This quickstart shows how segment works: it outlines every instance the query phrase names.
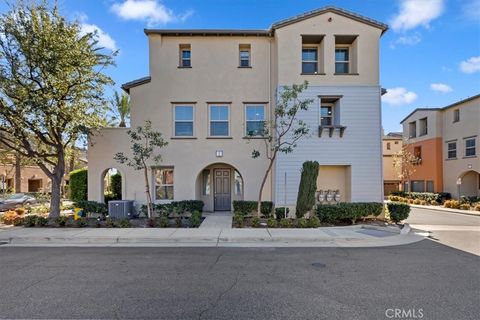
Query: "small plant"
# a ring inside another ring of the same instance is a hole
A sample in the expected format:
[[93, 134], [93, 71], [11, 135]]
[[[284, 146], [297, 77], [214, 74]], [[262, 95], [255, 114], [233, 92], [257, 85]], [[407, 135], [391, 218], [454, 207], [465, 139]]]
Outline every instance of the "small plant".
[[24, 215], [26, 212], [27, 211], [23, 208], [16, 208], [14, 211], [19, 215]]
[[321, 221], [320, 223], [320, 219], [316, 216], [311, 216], [307, 221], [307, 226], [310, 228], [316, 228], [320, 227]]
[[438, 205], [438, 202], [434, 200], [431, 200], [430, 202], [430, 206], [431, 205], [435, 206]]
[[459, 209], [460, 207], [460, 202], [456, 200], [447, 200], [446, 202], [445, 200], [444, 207], [446, 208]]
[[3, 214], [2, 219], [3, 223], [7, 225], [14, 225], [15, 218], [16, 219], [20, 218], [20, 216], [14, 211], [7, 211], [7, 212]]
[[[105, 227], [108, 228], [116, 228], [117, 226], [117, 225], [114, 219], [113, 219], [109, 217], [107, 217], [105, 221]], [[154, 222], [153, 225], [154, 227]]]
[[81, 228], [85, 227], [89, 224], [88, 223], [87, 219], [82, 217], [82, 218], [77, 219], [75, 222], [76, 227]]
[[308, 224], [307, 223], [307, 219], [303, 218], [300, 218], [296, 220], [296, 227], [299, 228], [307, 228]]
[[132, 226], [129, 220], [130, 219], [121, 219], [118, 224], [120, 228], [131, 228]]
[[194, 211], [191, 215], [189, 219], [189, 226], [192, 228], [197, 228], [200, 226], [201, 222], [201, 213], [198, 211]]
[[65, 227], [68, 221], [68, 216], [59, 216], [55, 218], [55, 223], [60, 227]]
[[260, 223], [260, 219], [258, 217], [254, 217], [254, 219], [253, 217], [251, 223], [252, 227], [258, 228], [256, 227], [258, 227]]
[[38, 216], [32, 215], [28, 215], [30, 216], [25, 216], [23, 219], [23, 225], [26, 227], [34, 227], [36, 225], [37, 217]]
[[423, 200], [421, 200], [420, 203], [422, 205], [427, 205], [427, 201]]
[[480, 211], [480, 204], [476, 204], [474, 208], [475, 211]]
[[169, 226], [169, 221], [168, 216], [163, 215], [153, 220], [156, 221], [152, 227], [168, 228]]
[[284, 218], [280, 220], [279, 224], [281, 228], [289, 228], [291, 226], [291, 222], [290, 219]]
[[417, 205], [421, 204], [421, 200], [419, 199], [414, 199], [413, 202], [413, 204]]
[[277, 226], [277, 220], [273, 218], [269, 218], [267, 221], [267, 227], [270, 228], [276, 228]]
[[156, 226], [155, 219], [151, 218], [150, 218], [146, 220], [145, 223], [146, 227], [152, 228]]
[[459, 208], [462, 210], [470, 210], [471, 208], [470, 204], [466, 203], [463, 203], [462, 205], [461, 203]]
[[22, 226], [24, 223], [24, 217], [22, 216], [17, 216], [13, 221], [13, 225], [16, 226]]
[[244, 219], [245, 219], [243, 214], [237, 213], [235, 213], [234, 218], [235, 225], [240, 228], [242, 228], [244, 224]]
[[408, 218], [410, 210], [410, 206], [407, 205], [402, 203], [397, 203], [393, 202], [387, 204], [387, 207], [390, 214], [390, 219], [396, 223], [397, 223]]
[[36, 221], [36, 226], [43, 227], [47, 225], [49, 220], [48, 219], [48, 218], [41, 216], [37, 216]]

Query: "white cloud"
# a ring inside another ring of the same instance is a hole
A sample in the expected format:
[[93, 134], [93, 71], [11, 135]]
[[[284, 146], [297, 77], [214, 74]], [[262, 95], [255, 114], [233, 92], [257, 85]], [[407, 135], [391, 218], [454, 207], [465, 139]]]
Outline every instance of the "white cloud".
[[387, 89], [387, 93], [382, 96], [382, 101], [389, 104], [394, 105], [400, 105], [409, 104], [416, 100], [417, 99], [417, 95], [415, 92], [409, 91], [405, 88], [401, 87], [397, 87], [395, 88]]
[[404, 45], [408, 45], [412, 46], [421, 42], [421, 37], [419, 33], [416, 33], [410, 36], [405, 35], [398, 38], [395, 43]]
[[475, 56], [477, 57], [472, 57], [460, 63], [460, 69], [462, 72], [470, 74], [471, 73], [479, 72], [480, 70], [480, 56]]
[[422, 26], [428, 28], [430, 22], [441, 15], [444, 10], [444, 0], [401, 0], [400, 7], [400, 12], [392, 19], [391, 24], [394, 31], [405, 31], [413, 29], [419, 26]]
[[430, 86], [430, 88], [434, 91], [435, 91], [443, 93], [448, 93], [453, 91], [453, 90], [449, 85], [441, 83], [432, 83]]
[[194, 11], [188, 11], [180, 15], [176, 14], [172, 10], [155, 0], [126, 0], [121, 3], [114, 3], [110, 9], [120, 17], [126, 20], [133, 20], [146, 21], [148, 25], [165, 24], [173, 22], [184, 21], [192, 15]]
[[98, 41], [98, 45], [107, 49], [109, 49], [113, 51], [117, 50], [117, 48], [115, 40], [107, 33], [97, 26], [93, 24], [89, 24], [84, 22], [80, 24], [82, 34], [92, 33], [96, 33], [96, 37]]

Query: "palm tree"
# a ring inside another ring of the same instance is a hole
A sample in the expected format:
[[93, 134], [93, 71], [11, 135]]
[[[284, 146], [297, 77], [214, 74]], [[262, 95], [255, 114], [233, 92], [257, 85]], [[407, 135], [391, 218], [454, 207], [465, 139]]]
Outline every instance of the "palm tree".
[[124, 93], [120, 96], [121, 95], [117, 92], [114, 93], [114, 98], [111, 102], [110, 110], [113, 115], [112, 120], [115, 121], [119, 120], [120, 122], [118, 126], [121, 127], [126, 127], [126, 120], [130, 118], [130, 99], [128, 95]]

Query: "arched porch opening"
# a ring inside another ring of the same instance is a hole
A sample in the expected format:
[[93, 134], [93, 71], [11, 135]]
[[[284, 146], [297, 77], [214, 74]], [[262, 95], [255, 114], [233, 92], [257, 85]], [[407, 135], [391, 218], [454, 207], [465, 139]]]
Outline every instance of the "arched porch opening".
[[232, 211], [232, 202], [236, 200], [243, 200], [244, 192], [244, 182], [241, 173], [233, 166], [226, 163], [213, 163], [203, 168], [196, 177], [196, 199], [204, 201], [204, 211], [210, 212], [217, 211]]
[[106, 168], [102, 173], [100, 179], [100, 197], [101, 201], [107, 203], [112, 200], [121, 200], [125, 199], [125, 175], [116, 168]]
[[459, 197], [464, 196], [470, 197], [473, 196], [480, 196], [480, 173], [473, 170], [463, 172], [458, 178], [457, 181], [457, 185]]

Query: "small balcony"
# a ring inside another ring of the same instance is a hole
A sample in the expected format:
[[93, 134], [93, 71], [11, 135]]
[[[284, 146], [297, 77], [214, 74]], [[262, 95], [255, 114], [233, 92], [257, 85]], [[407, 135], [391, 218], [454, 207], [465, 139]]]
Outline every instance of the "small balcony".
[[318, 133], [319, 137], [322, 137], [324, 131], [328, 132], [328, 136], [331, 137], [332, 137], [334, 132], [337, 131], [339, 132], [339, 137], [342, 138], [345, 130], [346, 128], [346, 126], [338, 125], [323, 125], [319, 126], [319, 130]]

